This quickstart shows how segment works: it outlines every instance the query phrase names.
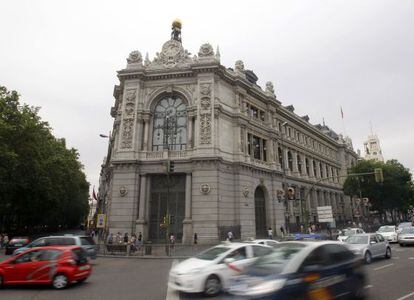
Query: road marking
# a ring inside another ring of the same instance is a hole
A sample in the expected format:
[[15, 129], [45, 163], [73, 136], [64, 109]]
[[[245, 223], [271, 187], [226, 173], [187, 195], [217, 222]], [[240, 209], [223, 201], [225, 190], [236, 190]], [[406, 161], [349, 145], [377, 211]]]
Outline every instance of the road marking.
[[414, 257], [410, 257], [407, 259], [414, 260]]
[[394, 251], [399, 252], [403, 252], [406, 250], [404, 249], [394, 249]]
[[[178, 292], [168, 286], [166, 298], [166, 300], [179, 300], [179, 296]], [[179, 263], [179, 260], [175, 259], [172, 263], [171, 269], [174, 268], [175, 265]]]
[[414, 292], [411, 293], [406, 295], [395, 300], [403, 300], [409, 298], [409, 297], [414, 295]]
[[364, 289], [368, 289], [373, 287], [373, 285], [368, 285], [364, 286]]
[[398, 257], [392, 257], [392, 259], [394, 259], [398, 260], [400, 258]]
[[391, 266], [395, 264], [394, 263], [390, 263], [392, 264], [388, 264], [377, 268], [374, 268], [375, 271], [383, 269]]

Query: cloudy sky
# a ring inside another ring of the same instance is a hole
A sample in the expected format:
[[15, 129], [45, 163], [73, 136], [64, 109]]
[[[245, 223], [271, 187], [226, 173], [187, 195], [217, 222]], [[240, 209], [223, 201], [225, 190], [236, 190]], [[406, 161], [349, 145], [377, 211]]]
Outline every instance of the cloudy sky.
[[[414, 1], [351, 0], [299, 1], [127, 1], [28, 1], [4, 1], [1, 6], [0, 25], [1, 38], [0, 51], [0, 84], [20, 92], [23, 102], [41, 107], [41, 116], [50, 123], [56, 136], [66, 138], [69, 146], [78, 148], [90, 185], [98, 185], [100, 166], [107, 149], [107, 140], [100, 138], [98, 134], [110, 132], [113, 120], [108, 113], [114, 102], [112, 95], [114, 85], [118, 83], [116, 71], [125, 67], [129, 52], [136, 49], [144, 55], [148, 52], [151, 59], [169, 37], [171, 21], [179, 16], [183, 23], [183, 45], [191, 53], [197, 53], [201, 44], [207, 42], [220, 47], [222, 65], [232, 67], [237, 59], [243, 60], [246, 68], [251, 69], [258, 75], [261, 87], [268, 81], [274, 81], [277, 97], [286, 105], [294, 105], [298, 114], [309, 114], [312, 123], [321, 123], [324, 118], [327, 125], [339, 132], [345, 131], [353, 139], [354, 147], [363, 150], [363, 141], [370, 132], [370, 122], [380, 139], [385, 159], [395, 158], [414, 171], [414, 123], [413, 119], [414, 101]], [[345, 117], [343, 123], [339, 112], [342, 105]]]

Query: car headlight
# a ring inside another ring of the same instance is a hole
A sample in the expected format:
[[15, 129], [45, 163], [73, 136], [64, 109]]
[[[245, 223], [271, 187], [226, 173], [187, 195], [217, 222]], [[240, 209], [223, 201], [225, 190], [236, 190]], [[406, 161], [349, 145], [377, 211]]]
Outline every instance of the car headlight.
[[201, 268], [196, 268], [192, 270], [185, 273], [185, 275], [194, 275], [203, 271], [205, 269]]
[[270, 280], [262, 281], [256, 285], [252, 286], [246, 291], [246, 295], [249, 296], [265, 295], [276, 291], [280, 289], [285, 285], [286, 279], [277, 279], [275, 280]]

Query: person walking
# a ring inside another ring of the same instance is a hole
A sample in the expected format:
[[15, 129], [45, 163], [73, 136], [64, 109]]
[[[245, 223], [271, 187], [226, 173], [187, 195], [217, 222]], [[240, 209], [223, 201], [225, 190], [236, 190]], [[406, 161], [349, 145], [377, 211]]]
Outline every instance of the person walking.
[[123, 241], [126, 245], [129, 241], [129, 237], [127, 232], [126, 232], [123, 238]]
[[143, 237], [141, 232], [139, 232], [137, 240], [138, 250], [140, 250], [143, 242]]
[[169, 241], [170, 239], [171, 249], [175, 248], [174, 247], [174, 245], [176, 240], [174, 234], [172, 233], [170, 236], [170, 238]]
[[229, 231], [227, 235], [228, 239], [228, 241], [232, 242], [233, 238], [233, 234], [232, 231]]
[[131, 246], [131, 251], [136, 251], [137, 247], [136, 246], [137, 238], [135, 233], [134, 232], [131, 236], [130, 240]]
[[273, 232], [271, 227], [269, 227], [267, 231], [268, 233], [268, 237], [269, 239], [273, 239]]
[[9, 238], [6, 232], [3, 237], [3, 247], [5, 248], [7, 245], [9, 241]]
[[283, 238], [285, 235], [285, 231], [283, 225], [280, 227], [280, 230]]
[[118, 232], [115, 237], [115, 243], [117, 244], [121, 244], [122, 242], [122, 237], [120, 232]]
[[112, 245], [114, 240], [113, 233], [110, 233], [107, 239], [107, 244]]
[[194, 245], [197, 245], [198, 243], [198, 237], [197, 233], [194, 233]]

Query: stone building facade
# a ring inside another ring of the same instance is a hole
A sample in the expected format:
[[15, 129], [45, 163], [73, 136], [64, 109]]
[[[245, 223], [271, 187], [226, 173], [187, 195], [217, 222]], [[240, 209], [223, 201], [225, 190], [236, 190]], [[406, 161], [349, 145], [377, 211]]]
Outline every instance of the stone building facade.
[[[210, 44], [202, 44], [197, 55], [191, 56], [182, 46], [181, 39], [173, 29], [173, 34], [152, 61], [147, 56], [144, 60], [138, 50], [129, 55], [126, 68], [118, 72], [120, 83], [114, 90], [115, 105], [110, 109], [114, 122], [107, 156], [102, 167], [99, 195], [101, 212], [107, 213], [107, 232], [142, 232], [146, 241], [161, 242], [172, 232], [182, 243], [191, 243], [196, 232], [200, 243], [216, 243], [230, 230], [240, 239], [265, 235], [267, 228], [272, 227], [278, 234], [281, 226], [291, 228], [317, 221], [316, 206], [332, 205], [336, 220], [340, 222], [350, 219], [351, 210], [348, 199], [343, 195], [342, 184], [348, 169], [358, 158], [350, 142], [325, 126], [311, 124], [308, 117], [295, 114], [293, 106], [283, 106], [276, 96], [272, 83], [268, 82], [264, 91], [257, 83], [257, 76], [251, 71], [245, 69], [242, 61], [236, 61], [234, 69], [221, 66], [219, 50], [214, 51]], [[294, 187], [294, 194], [289, 201], [285, 192], [288, 187]], [[173, 164], [174, 171], [166, 175], [168, 160]]]

